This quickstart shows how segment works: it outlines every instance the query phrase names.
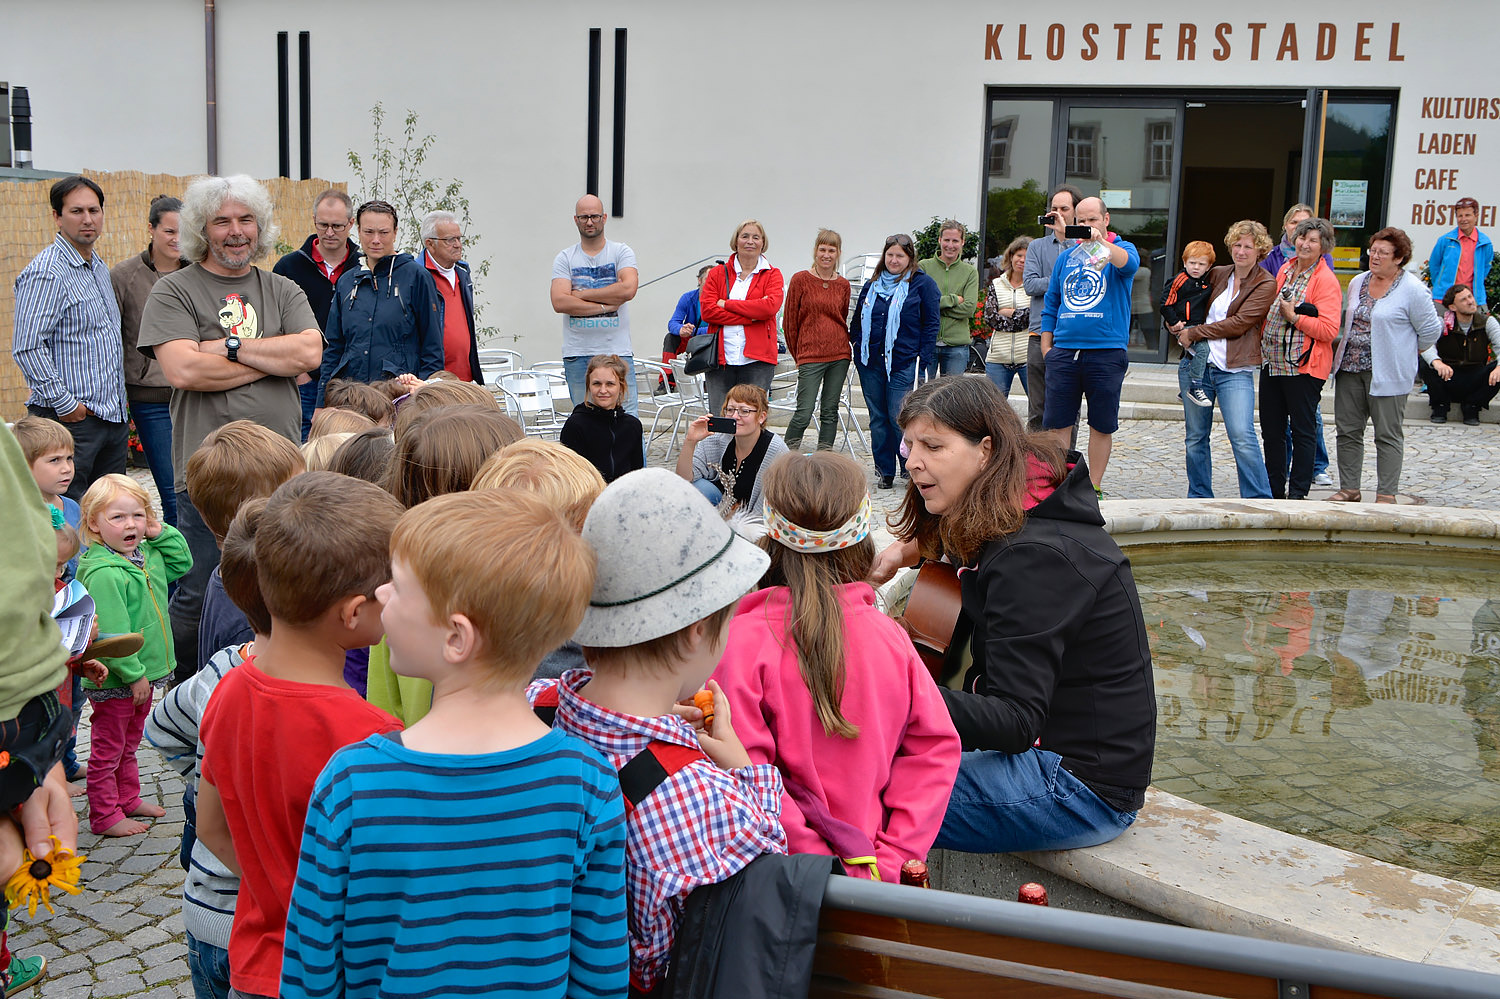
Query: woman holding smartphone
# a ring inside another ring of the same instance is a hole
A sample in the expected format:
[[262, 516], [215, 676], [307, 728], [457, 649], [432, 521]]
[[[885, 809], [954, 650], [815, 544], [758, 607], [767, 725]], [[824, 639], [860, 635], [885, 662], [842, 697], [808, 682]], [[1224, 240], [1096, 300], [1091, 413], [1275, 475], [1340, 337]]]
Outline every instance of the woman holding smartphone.
[[718, 417], [701, 416], [689, 425], [676, 464], [677, 474], [692, 483], [727, 518], [740, 510], [757, 517], [762, 516], [762, 474], [781, 455], [788, 453], [787, 445], [779, 436], [765, 428], [769, 407], [766, 391], [756, 385], [741, 383], [728, 388], [723, 407], [723, 424]]

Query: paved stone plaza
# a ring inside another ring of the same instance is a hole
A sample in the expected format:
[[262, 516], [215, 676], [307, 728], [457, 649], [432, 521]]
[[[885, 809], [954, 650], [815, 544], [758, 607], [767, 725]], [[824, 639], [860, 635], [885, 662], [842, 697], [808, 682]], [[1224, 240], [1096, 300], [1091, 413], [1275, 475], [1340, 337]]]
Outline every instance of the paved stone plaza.
[[[192, 996], [180, 917], [182, 871], [176, 855], [182, 826], [182, 782], [149, 745], [140, 750], [143, 797], [163, 805], [168, 815], [155, 821], [146, 835], [111, 841], [88, 834], [85, 820], [79, 847], [89, 858], [83, 868], [84, 894], [61, 897], [54, 915], [39, 909], [36, 919], [12, 915], [11, 946], [19, 955], [43, 954], [49, 961], [49, 977], [33, 995], [73, 999], [142, 996], [165, 999]], [[1473, 427], [1407, 422], [1402, 495], [1419, 497], [1430, 504], [1500, 509], [1500, 475], [1491, 459], [1500, 443], [1500, 426]], [[1133, 420], [1121, 423], [1105, 485], [1108, 496], [1119, 500], [1185, 496], [1181, 422]], [[1227, 440], [1218, 426], [1213, 441], [1215, 490], [1220, 497], [1236, 496], [1234, 469]], [[1374, 497], [1373, 443], [1367, 445], [1365, 483], [1367, 496]], [[901, 494], [896, 490], [874, 494], [883, 513], [893, 509]], [[87, 756], [88, 724], [86, 716], [79, 738], [80, 756]], [[665, 439], [652, 449], [652, 464], [664, 463]], [[135, 476], [150, 489], [149, 475], [139, 470]], [[1332, 489], [1314, 489], [1314, 498], [1326, 496]], [[1331, 451], [1334, 443], [1331, 425], [1326, 436]]]

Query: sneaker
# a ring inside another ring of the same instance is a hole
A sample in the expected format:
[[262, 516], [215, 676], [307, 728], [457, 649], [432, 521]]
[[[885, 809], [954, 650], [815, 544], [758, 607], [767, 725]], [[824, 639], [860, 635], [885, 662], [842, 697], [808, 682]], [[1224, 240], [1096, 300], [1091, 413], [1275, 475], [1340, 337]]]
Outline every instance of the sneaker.
[[1315, 475], [1312, 483], [1317, 486], [1328, 487], [1332, 487], [1334, 483], [1329, 472], [1326, 470]]
[[38, 954], [25, 958], [13, 956], [4, 976], [5, 983], [4, 997], [13, 996], [36, 985], [46, 977], [46, 959]]
[[1190, 388], [1187, 393], [1187, 399], [1194, 404], [1200, 407], [1211, 408], [1214, 403], [1201, 388]]
[[1102, 489], [1102, 487], [1094, 486], [1093, 488], [1096, 495], [1096, 499], [1103, 500], [1106, 494]]
[[661, 396], [667, 394], [668, 389], [665, 383], [659, 382], [657, 386], [653, 390], [653, 396]]

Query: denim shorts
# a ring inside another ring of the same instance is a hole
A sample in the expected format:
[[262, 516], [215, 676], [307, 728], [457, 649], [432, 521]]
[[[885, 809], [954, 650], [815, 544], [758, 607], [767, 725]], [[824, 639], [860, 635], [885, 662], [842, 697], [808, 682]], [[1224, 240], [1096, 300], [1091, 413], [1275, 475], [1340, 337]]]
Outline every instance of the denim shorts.
[[1117, 429], [1122, 384], [1128, 365], [1128, 354], [1124, 348], [1086, 349], [1053, 347], [1045, 356], [1046, 399], [1042, 423], [1043, 429], [1064, 429], [1075, 425], [1083, 397], [1088, 399], [1088, 426], [1102, 434], [1113, 434]]

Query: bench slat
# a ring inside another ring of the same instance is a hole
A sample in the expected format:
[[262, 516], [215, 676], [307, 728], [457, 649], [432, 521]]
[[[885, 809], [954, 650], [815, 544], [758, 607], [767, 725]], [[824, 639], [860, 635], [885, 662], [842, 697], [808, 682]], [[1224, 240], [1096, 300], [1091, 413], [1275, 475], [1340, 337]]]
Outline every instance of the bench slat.
[[[1276, 999], [1278, 983], [1272, 978], [1091, 949], [825, 907], [820, 921], [819, 968], [855, 981], [920, 991], [916, 994], [943, 996], [973, 994], [966, 990], [940, 991], [951, 987], [943, 969], [963, 972], [950, 984], [955, 987], [975, 973], [987, 977], [992, 992], [1000, 979], [1037, 982], [1040, 992], [1018, 983], [1014, 995], [1106, 995], [1122, 997], [1212, 996], [1227, 999]], [[1315, 986], [1309, 999], [1376, 999], [1372, 994]], [[881, 971], [895, 957], [922, 969], [915, 977], [892, 978]], [[840, 970], [823, 962], [824, 952], [837, 953]]]

